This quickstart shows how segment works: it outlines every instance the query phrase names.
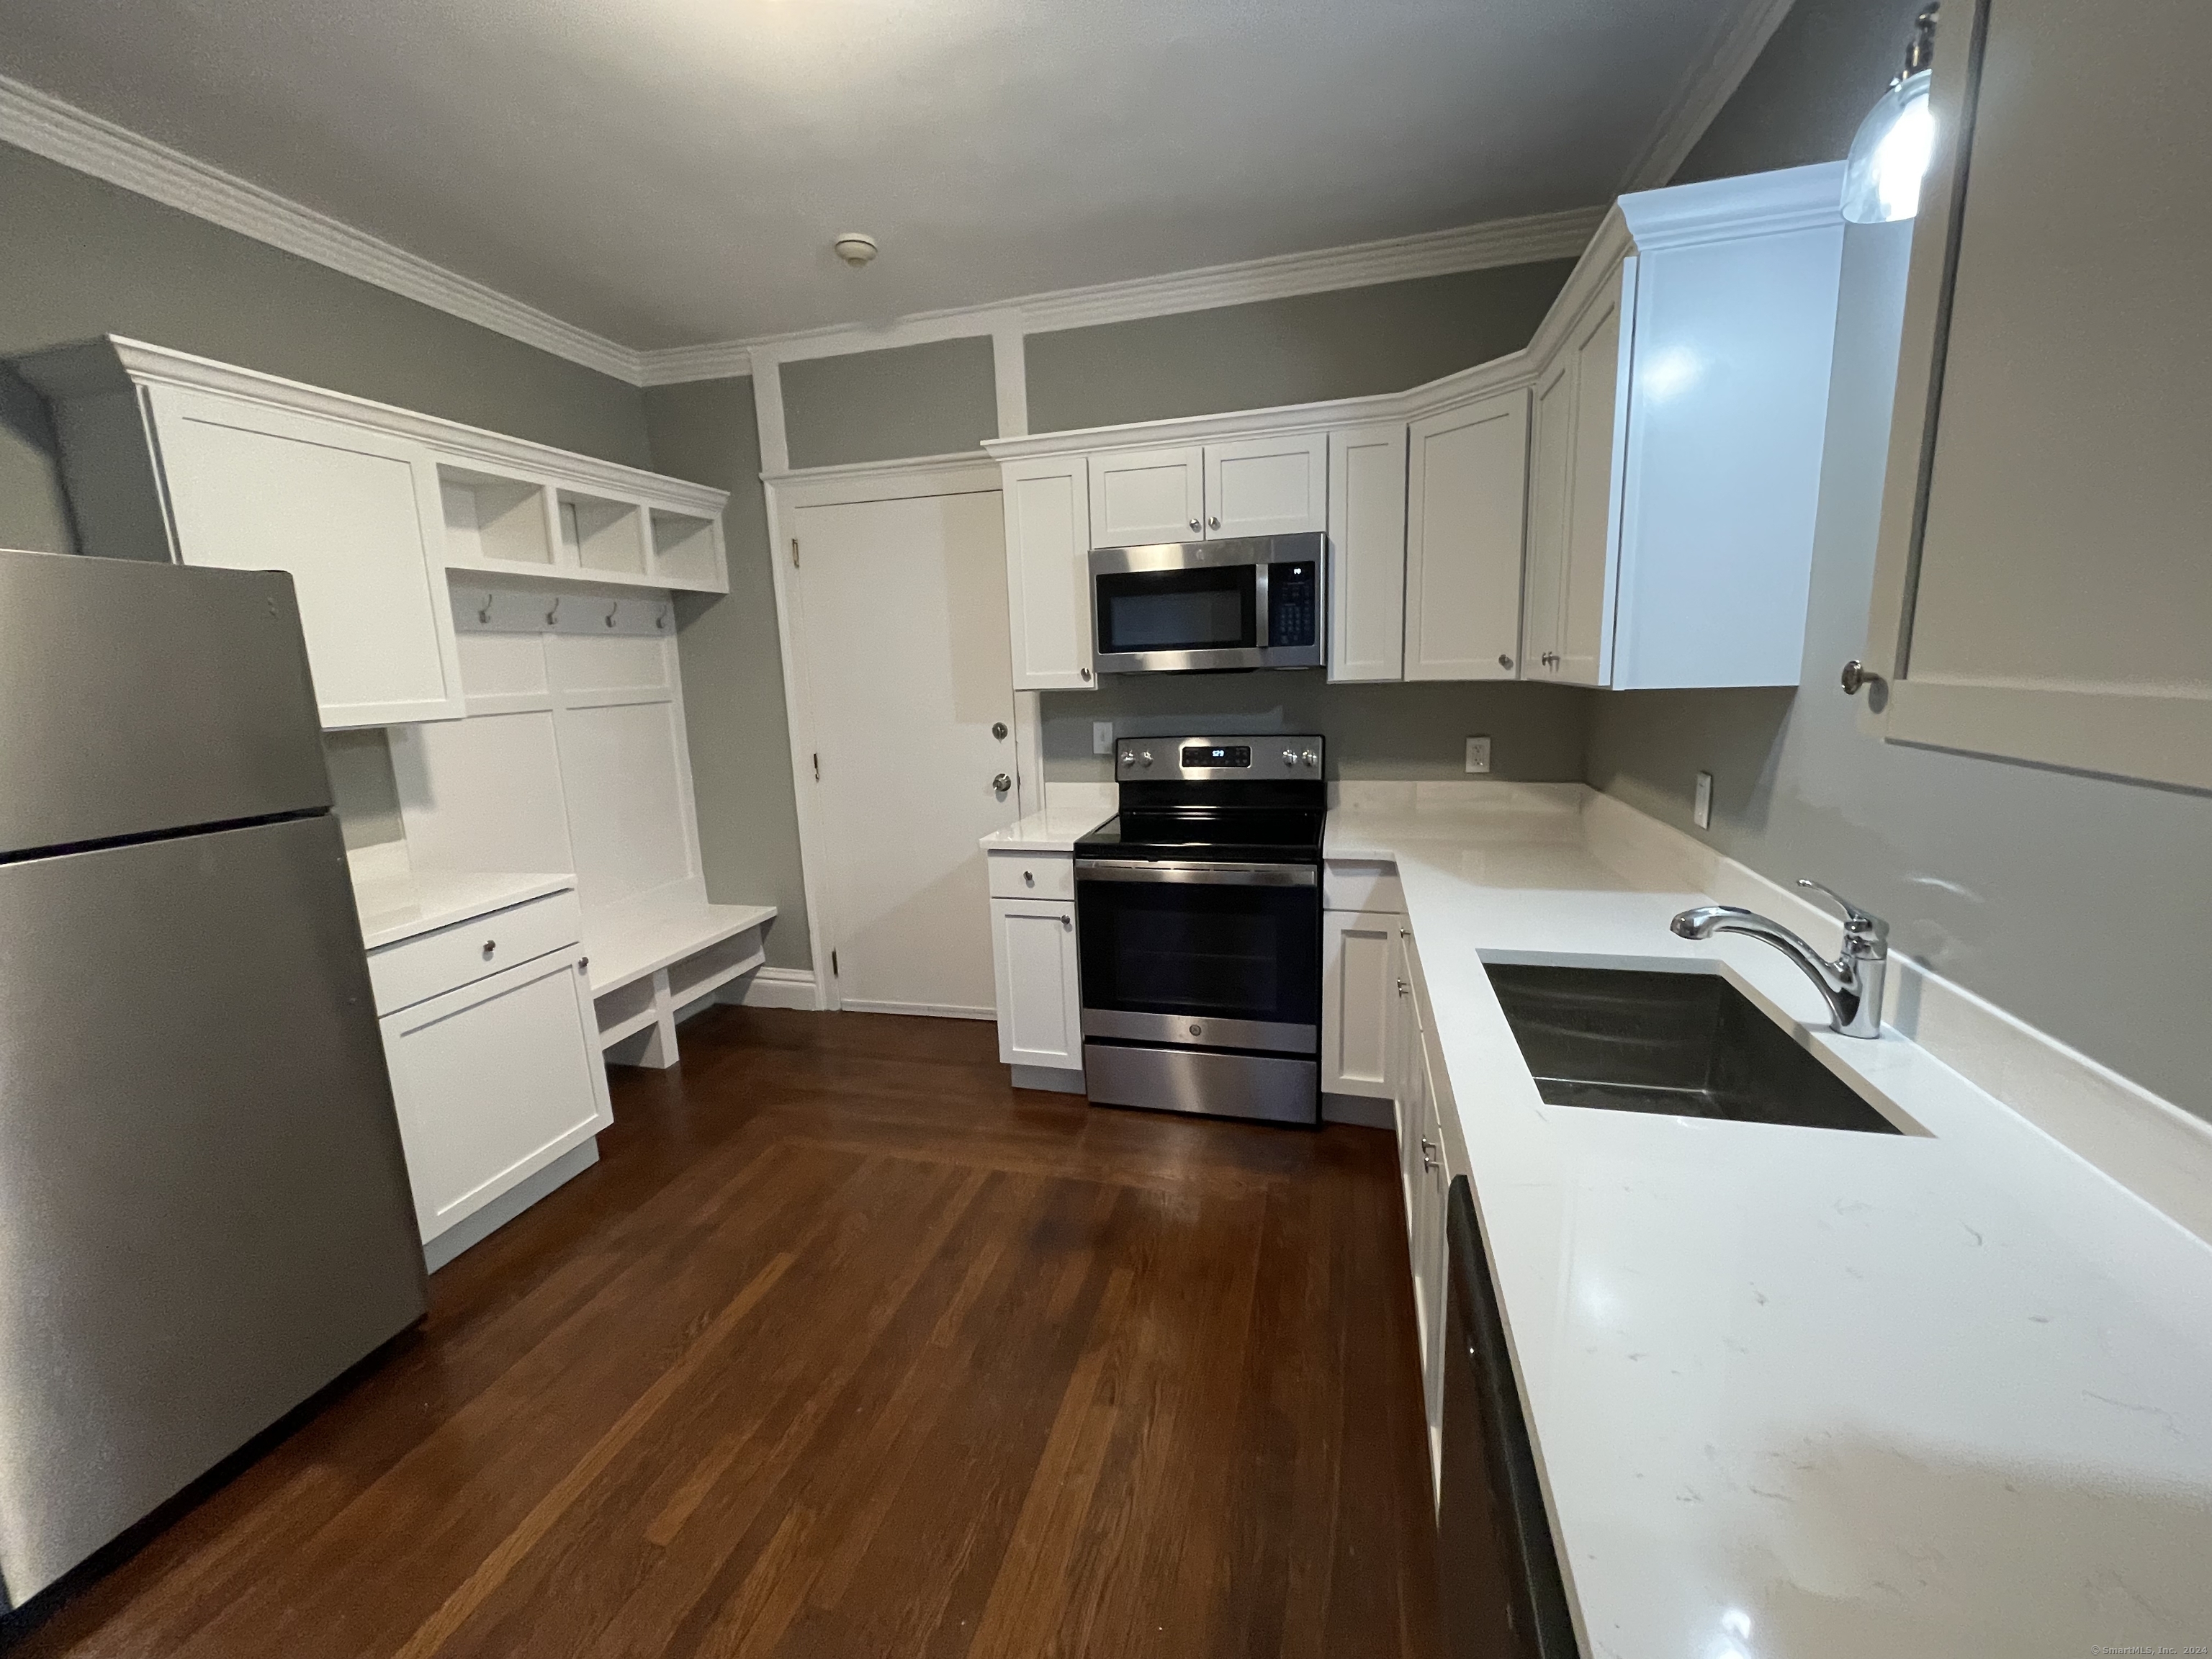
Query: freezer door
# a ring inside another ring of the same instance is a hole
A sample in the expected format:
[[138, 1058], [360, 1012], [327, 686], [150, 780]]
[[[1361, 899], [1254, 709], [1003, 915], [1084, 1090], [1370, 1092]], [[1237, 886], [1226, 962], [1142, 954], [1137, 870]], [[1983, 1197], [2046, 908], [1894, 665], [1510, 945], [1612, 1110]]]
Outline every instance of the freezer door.
[[0, 865], [0, 1576], [9, 1604], [20, 1603], [419, 1317], [427, 1307], [422, 1257], [337, 826], [328, 815]]
[[29, 552], [0, 551], [0, 860], [41, 849], [325, 808], [331, 801], [319, 739], [319, 721], [289, 577], [280, 573], [242, 572]]

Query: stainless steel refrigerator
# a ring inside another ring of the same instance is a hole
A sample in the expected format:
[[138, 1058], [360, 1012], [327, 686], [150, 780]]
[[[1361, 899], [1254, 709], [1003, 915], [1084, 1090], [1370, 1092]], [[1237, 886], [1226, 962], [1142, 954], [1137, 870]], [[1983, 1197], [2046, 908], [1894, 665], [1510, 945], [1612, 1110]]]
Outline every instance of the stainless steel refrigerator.
[[291, 584], [288, 576], [0, 550], [0, 1606], [18, 1606], [420, 1317], [427, 1307], [423, 1263]]

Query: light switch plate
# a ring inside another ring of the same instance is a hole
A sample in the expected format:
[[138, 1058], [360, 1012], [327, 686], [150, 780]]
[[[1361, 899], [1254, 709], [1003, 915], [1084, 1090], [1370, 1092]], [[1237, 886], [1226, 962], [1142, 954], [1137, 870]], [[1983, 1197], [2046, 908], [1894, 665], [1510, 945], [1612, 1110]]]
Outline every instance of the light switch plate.
[[1113, 726], [1111, 721], [1093, 721], [1093, 755], [1103, 756], [1111, 754], [1114, 745]]
[[1710, 829], [1711, 814], [1713, 776], [1710, 772], [1700, 771], [1696, 775], [1693, 810], [1693, 822], [1699, 830]]
[[1466, 738], [1465, 771], [1469, 774], [1489, 774], [1492, 765], [1492, 738], [1487, 736], [1475, 736]]

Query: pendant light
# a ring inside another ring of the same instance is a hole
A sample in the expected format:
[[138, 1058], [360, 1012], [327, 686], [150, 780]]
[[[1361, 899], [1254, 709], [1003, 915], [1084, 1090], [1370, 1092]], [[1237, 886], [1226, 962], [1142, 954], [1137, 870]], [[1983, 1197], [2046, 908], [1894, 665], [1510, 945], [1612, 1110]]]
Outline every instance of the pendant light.
[[1861, 124], [1850, 149], [1842, 194], [1842, 216], [1855, 223], [1881, 223], [1911, 218], [1917, 212], [1922, 180], [1932, 155], [1936, 125], [1928, 99], [1938, 6], [1931, 3], [1917, 15], [1902, 71]]

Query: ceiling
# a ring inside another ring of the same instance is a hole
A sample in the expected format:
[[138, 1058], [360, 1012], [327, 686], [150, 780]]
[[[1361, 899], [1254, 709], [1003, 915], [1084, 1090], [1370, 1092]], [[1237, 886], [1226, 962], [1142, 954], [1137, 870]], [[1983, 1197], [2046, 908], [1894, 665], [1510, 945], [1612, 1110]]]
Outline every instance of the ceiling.
[[[1612, 197], [1744, 0], [0, 0], [0, 71], [629, 347], [649, 349], [856, 322], [1596, 204]], [[884, 252], [865, 271], [842, 266], [828, 243], [848, 228], [875, 234]]]

